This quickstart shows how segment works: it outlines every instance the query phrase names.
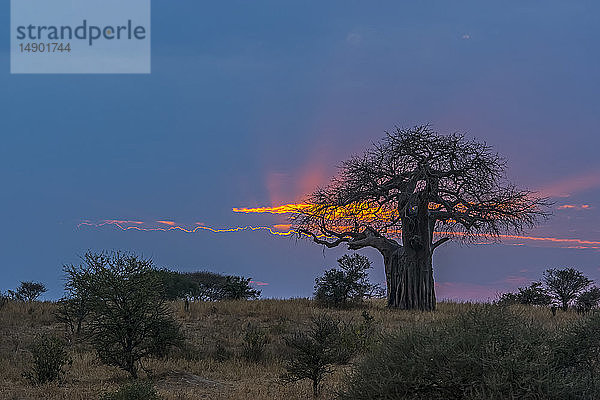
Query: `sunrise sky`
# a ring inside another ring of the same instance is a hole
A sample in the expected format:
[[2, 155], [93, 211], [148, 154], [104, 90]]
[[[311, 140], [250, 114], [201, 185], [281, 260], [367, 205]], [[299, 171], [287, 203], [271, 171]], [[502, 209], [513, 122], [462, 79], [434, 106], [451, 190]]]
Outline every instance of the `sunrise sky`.
[[[600, 281], [600, 97], [599, 4], [592, 1], [487, 2], [475, 1], [362, 2], [352, 1], [306, 2], [258, 1], [254, 2], [152, 1], [152, 75], [10, 75], [8, 27], [0, 44], [0, 109], [2, 140], [0, 148], [1, 205], [3, 228], [0, 232], [0, 290], [12, 289], [23, 279], [46, 282], [48, 300], [62, 296], [62, 265], [77, 262], [85, 250], [129, 250], [153, 258], [157, 265], [185, 271], [205, 270], [253, 277], [266, 297], [310, 296], [316, 278], [347, 249], [326, 250], [307, 241], [270, 233], [267, 229], [211, 232], [254, 225], [285, 232], [285, 214], [235, 213], [234, 208], [272, 207], [298, 202], [318, 185], [326, 184], [341, 161], [366, 149], [388, 130], [427, 122], [443, 134], [458, 131], [487, 142], [508, 159], [510, 179], [522, 187], [538, 191], [554, 200], [551, 219], [525, 235], [536, 239], [508, 238], [504, 244], [444, 245], [433, 256], [438, 298], [485, 300], [539, 278], [545, 268], [571, 266]], [[377, 251], [366, 251], [374, 264], [373, 281], [384, 282], [383, 264]], [[0, 5], [1, 26], [10, 25], [9, 4]], [[120, 229], [133, 226], [155, 230]]]

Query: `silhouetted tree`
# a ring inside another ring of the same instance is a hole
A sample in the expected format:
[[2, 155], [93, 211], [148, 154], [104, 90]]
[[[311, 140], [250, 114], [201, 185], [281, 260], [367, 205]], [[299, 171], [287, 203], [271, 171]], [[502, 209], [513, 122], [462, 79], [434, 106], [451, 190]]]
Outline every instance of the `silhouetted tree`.
[[499, 304], [514, 304], [535, 305], [546, 306], [552, 303], [552, 296], [549, 295], [544, 287], [543, 287], [541, 282], [532, 282], [530, 286], [518, 288], [518, 293], [505, 293], [500, 297]]
[[397, 129], [376, 144], [362, 156], [356, 156], [343, 163], [338, 174], [327, 187], [316, 190], [292, 217], [293, 228], [302, 235], [309, 235], [316, 243], [333, 248], [345, 242], [353, 251], [369, 246], [377, 249], [383, 256], [387, 281], [388, 306], [404, 309], [434, 310], [436, 304], [431, 256], [438, 246], [451, 239], [457, 239], [465, 242], [499, 238], [502, 233], [516, 233], [534, 225], [538, 217], [546, 215], [543, 209], [547, 201], [504, 181], [505, 161], [484, 143], [466, 139], [462, 134], [440, 135], [427, 126], [419, 126], [411, 129]]
[[8, 293], [10, 297], [16, 300], [26, 302], [31, 302], [35, 300], [43, 293], [47, 291], [45, 285], [37, 282], [28, 281], [26, 282], [21, 282], [19, 287], [15, 291], [9, 290]]
[[199, 290], [199, 284], [190, 278], [189, 274], [165, 269], [160, 269], [155, 272], [160, 280], [164, 291], [164, 295], [167, 300], [175, 300], [184, 299], [188, 297], [196, 297]]
[[543, 275], [543, 280], [550, 293], [555, 299], [561, 303], [562, 310], [566, 311], [570, 303], [586, 288], [594, 282], [586, 277], [579, 271], [573, 268], [558, 269], [552, 268], [546, 270]]
[[141, 259], [134, 255], [119, 253], [88, 253], [84, 256], [86, 279], [68, 281], [68, 285], [72, 285], [75, 294], [85, 293], [91, 312], [88, 326], [90, 338], [101, 360], [106, 364], [117, 366], [130, 373], [133, 378], [137, 378], [138, 364], [142, 358], [156, 356], [164, 356], [170, 347], [182, 345], [183, 337], [166, 301], [160, 280], [152, 266], [151, 260]]
[[223, 288], [223, 298], [231, 300], [244, 300], [255, 299], [260, 297], [261, 291], [254, 289], [250, 286], [251, 278], [246, 278], [239, 276], [226, 276], [226, 282]]
[[578, 307], [587, 312], [593, 308], [597, 307], [600, 302], [600, 287], [594, 286], [582, 292], [581, 292], [577, 298], [576, 302]]
[[368, 277], [368, 271], [371, 267], [371, 263], [368, 258], [359, 254], [345, 255], [337, 260], [339, 269], [333, 268], [326, 271], [323, 276], [316, 278], [314, 295], [316, 301], [324, 305], [338, 307], [346, 305], [352, 301], [359, 301], [367, 297], [374, 292], [376, 285], [370, 283]]
[[260, 291], [254, 289], [250, 286], [251, 278], [246, 278], [238, 276], [227, 276], [211, 272], [204, 271], [194, 272], [179, 272], [166, 269], [156, 270], [156, 273], [163, 284], [165, 296], [168, 300], [172, 300], [190, 298], [195, 300], [208, 301], [217, 301], [227, 299], [252, 299], [260, 296]]

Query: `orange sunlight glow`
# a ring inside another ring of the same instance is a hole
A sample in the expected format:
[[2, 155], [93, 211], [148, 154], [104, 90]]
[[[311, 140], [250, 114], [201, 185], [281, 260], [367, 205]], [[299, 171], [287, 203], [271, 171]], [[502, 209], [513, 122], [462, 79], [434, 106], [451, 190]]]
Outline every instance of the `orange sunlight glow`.
[[[141, 231], [179, 231], [187, 233], [195, 233], [201, 231], [208, 231], [214, 233], [228, 233], [246, 231], [264, 231], [277, 236], [292, 236], [300, 233], [292, 229], [290, 224], [277, 224], [270, 226], [240, 226], [229, 228], [213, 228], [197, 222], [193, 227], [180, 226], [173, 221], [155, 221], [155, 225], [139, 221], [109, 219], [96, 222], [92, 222], [88, 220], [78, 223], [77, 228], [92, 227], [98, 228], [110, 225], [124, 231], [132, 230]], [[575, 238], [567, 238], [545, 237], [514, 235], [499, 235], [501, 239], [507, 241], [506, 245], [520, 246], [531, 244], [563, 248], [600, 250], [600, 241], [594, 241]], [[289, 204], [273, 207], [241, 208], [233, 208], [234, 213], [245, 213], [274, 214], [278, 215], [285, 214], [292, 214], [311, 207], [310, 204]], [[372, 216], [386, 211], [373, 210], [366, 206], [354, 206]], [[460, 236], [464, 233], [456, 232], [435, 232], [436, 236]], [[492, 243], [487, 241], [483, 241], [474, 244], [483, 245]], [[586, 209], [589, 205], [582, 205], [581, 208]], [[566, 209], [576, 206], [566, 205]], [[398, 237], [401, 232], [393, 232]], [[345, 214], [343, 210], [338, 212]]]
[[560, 210], [570, 209], [579, 210], [584, 210], [589, 209], [592, 207], [588, 204], [563, 204], [565, 205], [558, 206], [557, 209]]

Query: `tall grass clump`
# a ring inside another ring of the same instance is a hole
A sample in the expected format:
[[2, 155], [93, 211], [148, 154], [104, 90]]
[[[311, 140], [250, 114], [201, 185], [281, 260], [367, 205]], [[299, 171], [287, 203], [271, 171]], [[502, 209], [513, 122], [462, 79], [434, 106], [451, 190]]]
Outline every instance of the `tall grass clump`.
[[574, 361], [568, 361], [570, 356], [580, 343], [593, 335], [593, 328], [600, 328], [600, 319], [594, 321], [591, 327], [588, 322], [577, 329], [573, 328], [565, 335], [547, 330], [509, 308], [490, 305], [478, 305], [452, 319], [409, 328], [385, 338], [379, 347], [365, 358], [348, 378], [345, 391], [339, 395], [343, 399], [530, 399], [583, 399], [600, 398], [600, 392], [588, 385], [599, 369], [587, 378], [581, 378], [580, 371], [591, 363], [590, 355], [597, 364], [600, 345], [598, 337], [591, 345], [596, 352], [579, 347], [580, 353], [585, 354]]

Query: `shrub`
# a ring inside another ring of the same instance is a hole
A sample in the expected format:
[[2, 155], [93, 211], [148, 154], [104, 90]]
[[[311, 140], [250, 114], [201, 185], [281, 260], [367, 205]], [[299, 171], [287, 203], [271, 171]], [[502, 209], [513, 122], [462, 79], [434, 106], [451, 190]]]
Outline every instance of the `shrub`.
[[243, 339], [244, 343], [242, 355], [247, 361], [258, 362], [264, 358], [266, 343], [269, 341], [265, 331], [250, 323], [246, 326]]
[[376, 350], [368, 354], [348, 379], [346, 388], [340, 397], [346, 399], [513, 399], [579, 399], [598, 398], [583, 396], [583, 386], [577, 384], [577, 377], [561, 372], [552, 361], [552, 336], [539, 326], [513, 313], [510, 309], [489, 305], [481, 305], [451, 320], [404, 330], [395, 336], [387, 336]]
[[135, 381], [120, 387], [117, 391], [105, 393], [101, 396], [101, 400], [160, 400], [161, 398], [151, 382], [145, 382]]
[[356, 347], [358, 352], [364, 352], [369, 350], [375, 345], [377, 337], [379, 333], [379, 328], [373, 317], [364, 309], [361, 315], [362, 319], [361, 323], [355, 326], [355, 331], [357, 344]]
[[238, 276], [227, 276], [205, 271], [183, 273], [166, 269], [159, 269], [156, 273], [163, 286], [165, 296], [168, 300], [172, 300], [188, 298], [205, 301], [216, 301], [228, 299], [253, 299], [260, 296], [260, 291], [253, 289], [250, 285], [251, 278], [246, 278]]
[[137, 378], [138, 363], [145, 357], [163, 357], [172, 346], [180, 346], [183, 342], [183, 337], [164, 297], [159, 280], [150, 260], [141, 259], [134, 255], [119, 253], [102, 254], [87, 253], [84, 257], [86, 264], [82, 269], [87, 275], [86, 279], [68, 281], [68, 285], [73, 285], [75, 295], [85, 293], [91, 314], [88, 334], [102, 362], [109, 365], [117, 366], [130, 373], [133, 378]]
[[260, 298], [261, 290], [252, 289], [250, 285], [251, 278], [246, 278], [239, 276], [227, 276], [225, 284], [223, 288], [223, 299], [234, 300], [245, 300]]
[[370, 283], [368, 279], [368, 271], [371, 267], [371, 263], [367, 257], [357, 254], [345, 255], [337, 260], [339, 269], [333, 268], [326, 271], [322, 277], [316, 278], [314, 296], [316, 301], [321, 304], [330, 307], [342, 307], [347, 305], [351, 302], [356, 302], [360, 301], [366, 297], [372, 297], [377, 291], [378, 286]]
[[595, 286], [581, 293], [578, 297], [576, 303], [578, 308], [584, 311], [588, 311], [593, 308], [597, 307], [600, 301], [600, 288]]
[[599, 358], [600, 352], [600, 315], [597, 314], [570, 325], [553, 346], [554, 360], [561, 373], [572, 380], [572, 385], [578, 388], [582, 398], [588, 399], [595, 398], [600, 398], [600, 362]]
[[10, 290], [8, 292], [10, 297], [17, 301], [30, 302], [35, 300], [43, 293], [47, 291], [46, 287], [41, 283], [29, 281], [27, 282], [21, 282], [20, 286], [14, 291]]
[[225, 344], [220, 341], [216, 343], [215, 350], [213, 354], [213, 358], [218, 361], [223, 362], [228, 360], [232, 357], [232, 353], [231, 350], [229, 350]]
[[42, 335], [37, 337], [31, 345], [29, 349], [33, 357], [33, 366], [31, 370], [24, 373], [24, 376], [33, 383], [42, 384], [60, 380], [64, 373], [63, 369], [65, 365], [71, 363], [71, 359], [66, 350], [63, 342], [59, 339], [53, 336], [47, 335]]
[[318, 397], [320, 393], [321, 383], [325, 376], [333, 372], [333, 365], [347, 362], [348, 356], [347, 351], [343, 347], [341, 339], [340, 322], [324, 315], [312, 318], [312, 323], [307, 331], [299, 332], [284, 339], [290, 350], [290, 355], [286, 365], [286, 373], [281, 376], [282, 382], [294, 382], [307, 379], [312, 382], [313, 393], [314, 397]]
[[579, 294], [590, 285], [594, 282], [586, 277], [579, 271], [573, 268], [565, 268], [561, 270], [555, 269], [547, 269], [543, 275], [543, 279], [550, 293], [555, 299], [561, 303], [563, 311], [567, 310], [570, 303], [577, 298]]
[[1, 309], [7, 304], [8, 304], [10, 298], [8, 295], [1, 292], [0, 293], [0, 309]]
[[502, 294], [497, 304], [504, 305], [518, 304], [547, 306], [552, 303], [552, 298], [543, 287], [541, 282], [532, 282], [530, 286], [526, 287], [519, 287], [517, 293], [506, 293]]

